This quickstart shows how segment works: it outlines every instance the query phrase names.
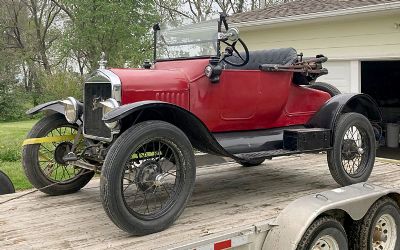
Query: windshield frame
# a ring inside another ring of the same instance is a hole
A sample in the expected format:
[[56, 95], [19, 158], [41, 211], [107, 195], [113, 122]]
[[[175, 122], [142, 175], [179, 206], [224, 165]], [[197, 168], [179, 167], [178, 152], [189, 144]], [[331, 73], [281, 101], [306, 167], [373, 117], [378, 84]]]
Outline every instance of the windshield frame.
[[[156, 62], [171, 61], [185, 60], [194, 59], [204, 59], [216, 57], [219, 58], [221, 57], [221, 42], [219, 38], [217, 38], [216, 47], [216, 55], [204, 55], [187, 57], [165, 58], [157, 58], [157, 52], [158, 34], [161, 30], [159, 22], [153, 26], [153, 62], [156, 63]], [[218, 34], [220, 34], [222, 30], [222, 25], [224, 25], [225, 30], [228, 30], [228, 25], [226, 19], [227, 15], [224, 13], [220, 13], [220, 17], [217, 21], [218, 28], [217, 30]], [[191, 44], [189, 43], [191, 42], [187, 43], [186, 44]], [[185, 43], [182, 43], [183, 46]]]

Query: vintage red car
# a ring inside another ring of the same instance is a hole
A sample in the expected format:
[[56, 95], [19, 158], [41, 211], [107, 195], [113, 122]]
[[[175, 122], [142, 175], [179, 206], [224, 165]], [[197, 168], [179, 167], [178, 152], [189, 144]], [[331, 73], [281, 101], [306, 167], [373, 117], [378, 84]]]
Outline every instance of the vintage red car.
[[342, 186], [365, 181], [369, 178], [375, 161], [376, 141], [380, 134], [381, 113], [372, 98], [363, 94], [342, 94], [331, 85], [315, 82], [319, 76], [328, 73], [321, 65], [328, 59], [321, 55], [307, 59], [291, 48], [249, 52], [237, 29], [228, 27], [225, 16], [221, 15], [219, 20], [167, 30], [160, 29], [159, 25], [154, 25], [154, 63], [146, 63], [139, 69], [105, 68], [103, 60], [100, 68], [87, 79], [84, 86], [84, 98], [82, 103], [70, 96], [65, 100], [46, 103], [29, 110], [30, 115], [46, 110], [46, 116], [33, 127], [24, 143], [23, 154], [23, 164], [27, 177], [35, 187], [50, 195], [60, 195], [77, 191], [87, 184], [97, 170], [101, 172], [101, 195], [105, 211], [113, 222], [122, 229], [132, 234], [143, 235], [163, 230], [173, 223], [183, 211], [192, 193], [196, 176], [195, 150], [231, 158], [245, 167], [256, 166], [273, 157], [303, 153], [327, 151], [328, 165], [334, 179]]

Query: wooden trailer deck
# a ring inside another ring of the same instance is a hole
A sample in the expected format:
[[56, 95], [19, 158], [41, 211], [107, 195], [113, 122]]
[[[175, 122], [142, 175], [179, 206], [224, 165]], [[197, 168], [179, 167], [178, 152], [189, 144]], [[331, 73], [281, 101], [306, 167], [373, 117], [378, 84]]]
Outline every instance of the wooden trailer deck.
[[[131, 237], [116, 227], [108, 218], [103, 210], [99, 196], [99, 180], [93, 180], [88, 186], [78, 193], [65, 196], [53, 197], [37, 192], [4, 204], [0, 205], [0, 249], [66, 249], [75, 248], [102, 249], [106, 248], [155, 249], [164, 249], [216, 235], [274, 218], [288, 203], [302, 196], [339, 187], [331, 177], [326, 162], [326, 154], [306, 155], [276, 158], [270, 161], [266, 161], [262, 166], [250, 168], [241, 168], [238, 164], [230, 162], [199, 167], [194, 194], [189, 205], [181, 216], [172, 227], [162, 232], [142, 237]], [[400, 187], [400, 164], [377, 161], [370, 182], [387, 187]], [[0, 196], [0, 202], [22, 194]]]

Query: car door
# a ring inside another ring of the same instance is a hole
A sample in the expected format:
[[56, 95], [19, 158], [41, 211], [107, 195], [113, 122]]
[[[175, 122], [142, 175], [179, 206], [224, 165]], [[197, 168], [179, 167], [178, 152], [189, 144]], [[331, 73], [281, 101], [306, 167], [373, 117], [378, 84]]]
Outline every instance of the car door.
[[242, 121], [242, 123], [246, 123], [256, 116], [259, 104], [260, 96], [260, 72], [256, 70], [223, 70], [219, 83], [220, 87], [219, 112], [222, 120], [229, 122]]

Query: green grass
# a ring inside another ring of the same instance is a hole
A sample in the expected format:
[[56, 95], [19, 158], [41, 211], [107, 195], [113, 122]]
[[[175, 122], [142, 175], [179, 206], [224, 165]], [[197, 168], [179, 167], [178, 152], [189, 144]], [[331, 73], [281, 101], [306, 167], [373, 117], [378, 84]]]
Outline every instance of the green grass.
[[27, 189], [32, 187], [28, 181], [25, 176], [22, 168], [21, 159], [22, 143], [26, 136], [28, 132], [37, 121], [38, 120], [27, 120], [29, 121], [11, 122], [0, 122], [0, 169], [8, 175], [12, 181], [16, 189], [16, 190], [20, 190]]

